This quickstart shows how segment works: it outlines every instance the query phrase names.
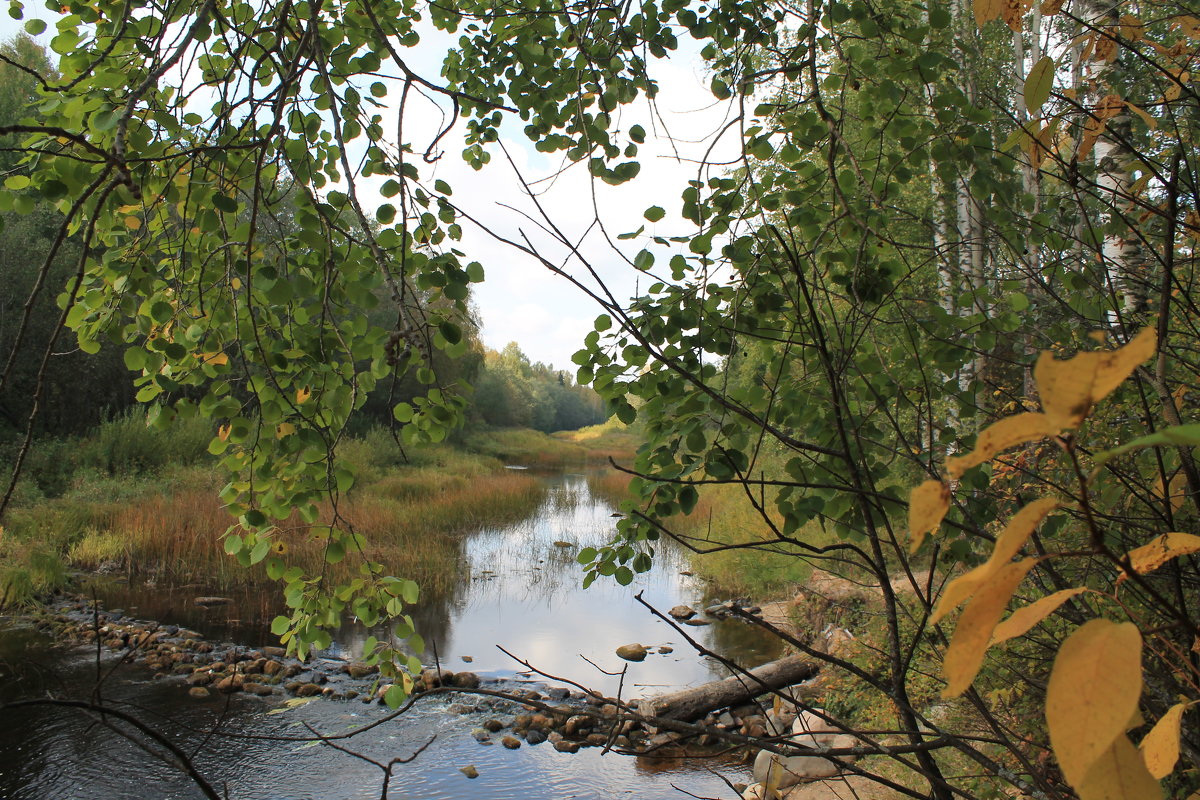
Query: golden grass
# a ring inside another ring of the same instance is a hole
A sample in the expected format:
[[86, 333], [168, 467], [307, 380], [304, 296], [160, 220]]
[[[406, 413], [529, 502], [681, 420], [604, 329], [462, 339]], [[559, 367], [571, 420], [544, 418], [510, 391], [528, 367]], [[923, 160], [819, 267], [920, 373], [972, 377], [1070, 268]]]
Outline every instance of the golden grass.
[[[687, 537], [691, 545], [704, 552], [725, 545], [756, 544], [749, 548], [719, 550], [712, 552], [691, 553], [689, 559], [694, 571], [705, 578], [720, 595], [747, 596], [760, 600], [792, 595], [796, 586], [803, 583], [811, 573], [811, 566], [799, 557], [792, 547], [775, 543], [770, 528], [747, 498], [740, 486], [730, 484], [701, 486], [700, 499], [691, 515], [672, 517], [667, 526], [679, 535]], [[818, 525], [812, 524], [798, 535], [814, 541], [822, 535]]]
[[[374, 484], [355, 490], [338, 508], [344, 520], [367, 540], [366, 549], [333, 566], [325, 563], [325, 542], [313, 536], [318, 527], [304, 524], [296, 517], [281, 523], [273, 538], [287, 544], [286, 562], [303, 567], [309, 574], [321, 573], [337, 579], [353, 576], [363, 559], [382, 563], [390, 571], [418, 581], [425, 589], [434, 591], [452, 585], [458, 573], [461, 536], [484, 526], [516, 521], [534, 510], [545, 495], [542, 483], [530, 474], [498, 469], [478, 474], [449, 473], [437, 466], [394, 469]], [[115, 565], [130, 575], [151, 574], [170, 582], [210, 581], [220, 585], [252, 583], [266, 579], [262, 569], [245, 570], [223, 551], [223, 534], [234, 522], [211, 490], [187, 489], [169, 494], [154, 493], [120, 504], [91, 504], [88, 522], [65, 548], [69, 563], [83, 570]], [[333, 510], [326, 506], [321, 517], [327, 523]], [[53, 526], [53, 520], [42, 518], [40, 526]], [[63, 514], [51, 514], [52, 519], [62, 521]]]

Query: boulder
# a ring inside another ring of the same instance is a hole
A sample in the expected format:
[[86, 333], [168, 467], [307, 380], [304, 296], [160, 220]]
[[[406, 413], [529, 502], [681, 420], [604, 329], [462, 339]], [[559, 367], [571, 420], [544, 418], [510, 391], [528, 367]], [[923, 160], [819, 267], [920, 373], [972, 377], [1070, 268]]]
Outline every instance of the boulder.
[[348, 664], [345, 669], [351, 678], [358, 679], [364, 678], [378, 672], [378, 667], [374, 665], [369, 665], [357, 662]]
[[547, 738], [545, 733], [538, 729], [531, 728], [525, 733], [526, 742], [531, 745], [536, 745], [546, 741]]
[[453, 680], [446, 679], [447, 684], [464, 689], [477, 689], [480, 685], [480, 679], [474, 672], [459, 672], [453, 676]]
[[219, 691], [229, 693], [239, 691], [243, 688], [244, 678], [239, 674], [232, 674], [223, 678], [215, 684], [215, 688]]
[[624, 660], [632, 662], [640, 662], [644, 660], [649, 652], [643, 645], [636, 643], [619, 646], [616, 650], [616, 655]]
[[311, 697], [319, 694], [322, 692], [322, 688], [318, 685], [314, 683], [305, 683], [296, 688], [295, 693], [298, 697]]
[[199, 606], [210, 607], [228, 605], [234, 603], [231, 598], [212, 596], [203, 596], [195, 598], [194, 603]]
[[696, 616], [696, 611], [690, 607], [685, 605], [677, 605], [671, 609], [668, 613], [671, 617], [677, 620], [686, 620]]
[[514, 750], [521, 747], [521, 741], [516, 737], [511, 735], [507, 735], [501, 738], [501, 743], [505, 748]]
[[211, 693], [205, 686], [192, 686], [188, 692], [189, 696], [198, 699], [208, 698]]
[[461, 767], [459, 771], [463, 773], [468, 779], [476, 779], [479, 775], [478, 771], [474, 765], [466, 765], [468, 766]]

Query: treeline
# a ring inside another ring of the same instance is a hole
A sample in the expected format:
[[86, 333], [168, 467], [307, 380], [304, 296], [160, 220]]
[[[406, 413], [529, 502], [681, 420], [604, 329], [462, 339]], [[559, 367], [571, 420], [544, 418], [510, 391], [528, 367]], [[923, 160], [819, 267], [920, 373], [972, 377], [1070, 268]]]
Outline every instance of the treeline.
[[[0, 248], [0, 273], [5, 277], [5, 290], [0, 293], [0, 368], [10, 374], [0, 398], [0, 430], [6, 440], [24, 429], [36, 406], [34, 430], [37, 437], [78, 435], [106, 420], [121, 418], [137, 404], [132, 372], [127, 365], [119, 330], [94, 353], [82, 352], [72, 331], [60, 329], [62, 294], [77, 271], [82, 249], [78, 235], [60, 236], [63, 216], [52, 206], [52, 187], [29, 186], [20, 191], [19, 202], [27, 206], [0, 213], [5, 248]], [[454, 317], [466, 345], [466, 353], [454, 359], [431, 347], [429, 354], [439, 385], [471, 385], [466, 421], [469, 427], [528, 427], [547, 432], [575, 429], [602, 422], [606, 416], [602, 402], [590, 388], [576, 385], [570, 373], [528, 360], [514, 341], [498, 353], [483, 348], [477, 320], [461, 314]], [[354, 416], [351, 427], [359, 432], [391, 421], [395, 404], [411, 401], [428, 390], [411, 371], [400, 379], [384, 381], [372, 390]], [[36, 79], [8, 63], [0, 62], [0, 126], [18, 123], [38, 99]], [[47, 76], [57, 74], [45, 50], [27, 36], [20, 35], [0, 46], [1, 55]], [[383, 290], [374, 293], [376, 305], [362, 310], [372, 324], [388, 329], [395, 326], [396, 308]], [[11, 175], [19, 166], [18, 135], [0, 137], [0, 174]], [[288, 226], [293, 208], [284, 189], [277, 208], [263, 224]]]

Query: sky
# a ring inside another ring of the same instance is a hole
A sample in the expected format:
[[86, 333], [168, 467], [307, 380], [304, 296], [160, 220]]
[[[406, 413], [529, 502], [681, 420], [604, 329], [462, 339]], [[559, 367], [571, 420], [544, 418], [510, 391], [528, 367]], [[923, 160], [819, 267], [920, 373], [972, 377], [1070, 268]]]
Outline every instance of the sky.
[[[728, 120], [729, 106], [713, 101], [699, 57], [687, 54], [650, 65], [661, 86], [654, 120], [645, 102], [621, 109], [621, 129], [641, 123], [649, 135], [640, 150], [641, 174], [631, 182], [615, 188], [590, 180], [584, 164], [562, 171], [562, 156], [537, 153], [516, 126], [508, 125], [504, 145], [520, 175], [537, 188], [539, 202], [557, 226], [579, 246], [618, 301], [624, 302], [655, 279], [623, 262], [592, 223], [598, 217], [623, 254], [631, 260], [652, 235], [673, 236], [692, 232], [691, 225], [678, 216], [679, 197], [688, 180], [697, 178], [696, 163]], [[497, 350], [514, 340], [531, 360], [574, 371], [571, 359], [602, 309], [570, 282], [551, 273], [538, 261], [464, 222], [464, 237], [458, 248], [485, 266], [485, 282], [474, 287], [473, 300], [481, 316], [483, 344]], [[568, 251], [554, 245], [524, 213], [537, 218], [537, 208], [524, 194], [513, 167], [499, 147], [491, 146], [492, 162], [478, 173], [460, 160], [462, 122], [443, 142], [445, 154], [434, 166], [422, 166], [422, 180], [443, 179], [454, 188], [453, 200], [482, 224], [512, 240], [526, 236], [543, 246], [554, 263], [566, 263]], [[432, 35], [405, 58], [416, 71], [436, 83], [447, 36]], [[418, 153], [443, 119], [431, 103], [420, 103], [404, 124]], [[50, 28], [35, 39], [46, 46], [54, 32], [54, 16], [36, 3], [28, 3], [25, 20], [40, 16]], [[0, 38], [7, 39], [23, 29], [23, 23], [0, 14]], [[716, 163], [728, 157], [735, 143], [729, 133], [710, 157]], [[666, 209], [667, 215], [655, 224], [644, 219], [643, 211], [654, 204]], [[635, 231], [644, 224], [646, 232], [638, 239], [616, 241], [617, 234]], [[566, 268], [594, 286], [576, 261]], [[672, 252], [657, 252], [657, 264], [665, 265]]]

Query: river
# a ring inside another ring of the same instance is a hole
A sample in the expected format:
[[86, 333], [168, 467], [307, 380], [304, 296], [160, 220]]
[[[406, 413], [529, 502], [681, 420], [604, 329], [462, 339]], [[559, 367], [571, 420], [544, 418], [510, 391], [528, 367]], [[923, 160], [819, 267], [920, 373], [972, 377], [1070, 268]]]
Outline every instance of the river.
[[[664, 546], [651, 570], [626, 588], [604, 579], [584, 591], [574, 555], [581, 547], [602, 544], [612, 532], [614, 508], [591, 492], [585, 474], [549, 476], [545, 500], [535, 513], [516, 525], [484, 529], [465, 538], [461, 579], [448, 595], [427, 598], [414, 617], [427, 642], [426, 663], [437, 657], [443, 667], [516, 682], [539, 680], [498, 646], [547, 673], [628, 698], [697, 684], [726, 675], [719, 665], [696, 655], [682, 636], [636, 601], [635, 594], [663, 612], [679, 603], [698, 605], [710, 600], [676, 551]], [[414, 710], [345, 743], [359, 753], [383, 762], [408, 755], [436, 735], [434, 743], [410, 763], [397, 767], [387, 798], [518, 800], [631, 797], [646, 800], [687, 797], [680, 789], [705, 797], [733, 796], [715, 769], [731, 780], [744, 780], [744, 767], [710, 759], [633, 758], [591, 747], [569, 755], [542, 744], [513, 750], [479, 744], [471, 735], [487, 714], [451, 714], [445, 708], [457, 698], [442, 697], [418, 703]], [[139, 668], [123, 667], [103, 683], [103, 699], [131, 707], [191, 753], [200, 772], [234, 800], [345, 800], [380, 797], [380, 769], [364, 760], [321, 745], [302, 745], [270, 739], [272, 735], [303, 736], [306, 724], [323, 733], [338, 733], [381, 717], [387, 709], [358, 702], [320, 700], [278, 713], [279, 701], [236, 695], [203, 701], [192, 700], [177, 682], [157, 680]], [[83, 715], [57, 709], [34, 708], [8, 712], [0, 727], [0, 800], [54, 800], [70, 798], [192, 798], [202, 796], [182, 775]], [[194, 596], [215, 592], [205, 587], [172, 588], [103, 581], [95, 586], [105, 607], [198, 630], [210, 638], [258, 646], [271, 643], [269, 620], [279, 611], [274, 590], [239, 594], [234, 605], [207, 609], [195, 606]], [[94, 650], [60, 647], [30, 627], [12, 619], [0, 633], [0, 699], [42, 694], [86, 696], [95, 686], [97, 667]], [[771, 643], [740, 622], [723, 621], [686, 630], [704, 646], [751, 667], [778, 655]], [[347, 622], [323, 659], [354, 659], [369, 631]], [[634, 641], [652, 648], [645, 662], [628, 664], [613, 654], [617, 647]], [[469, 780], [459, 769], [473, 764], [480, 776]]]

